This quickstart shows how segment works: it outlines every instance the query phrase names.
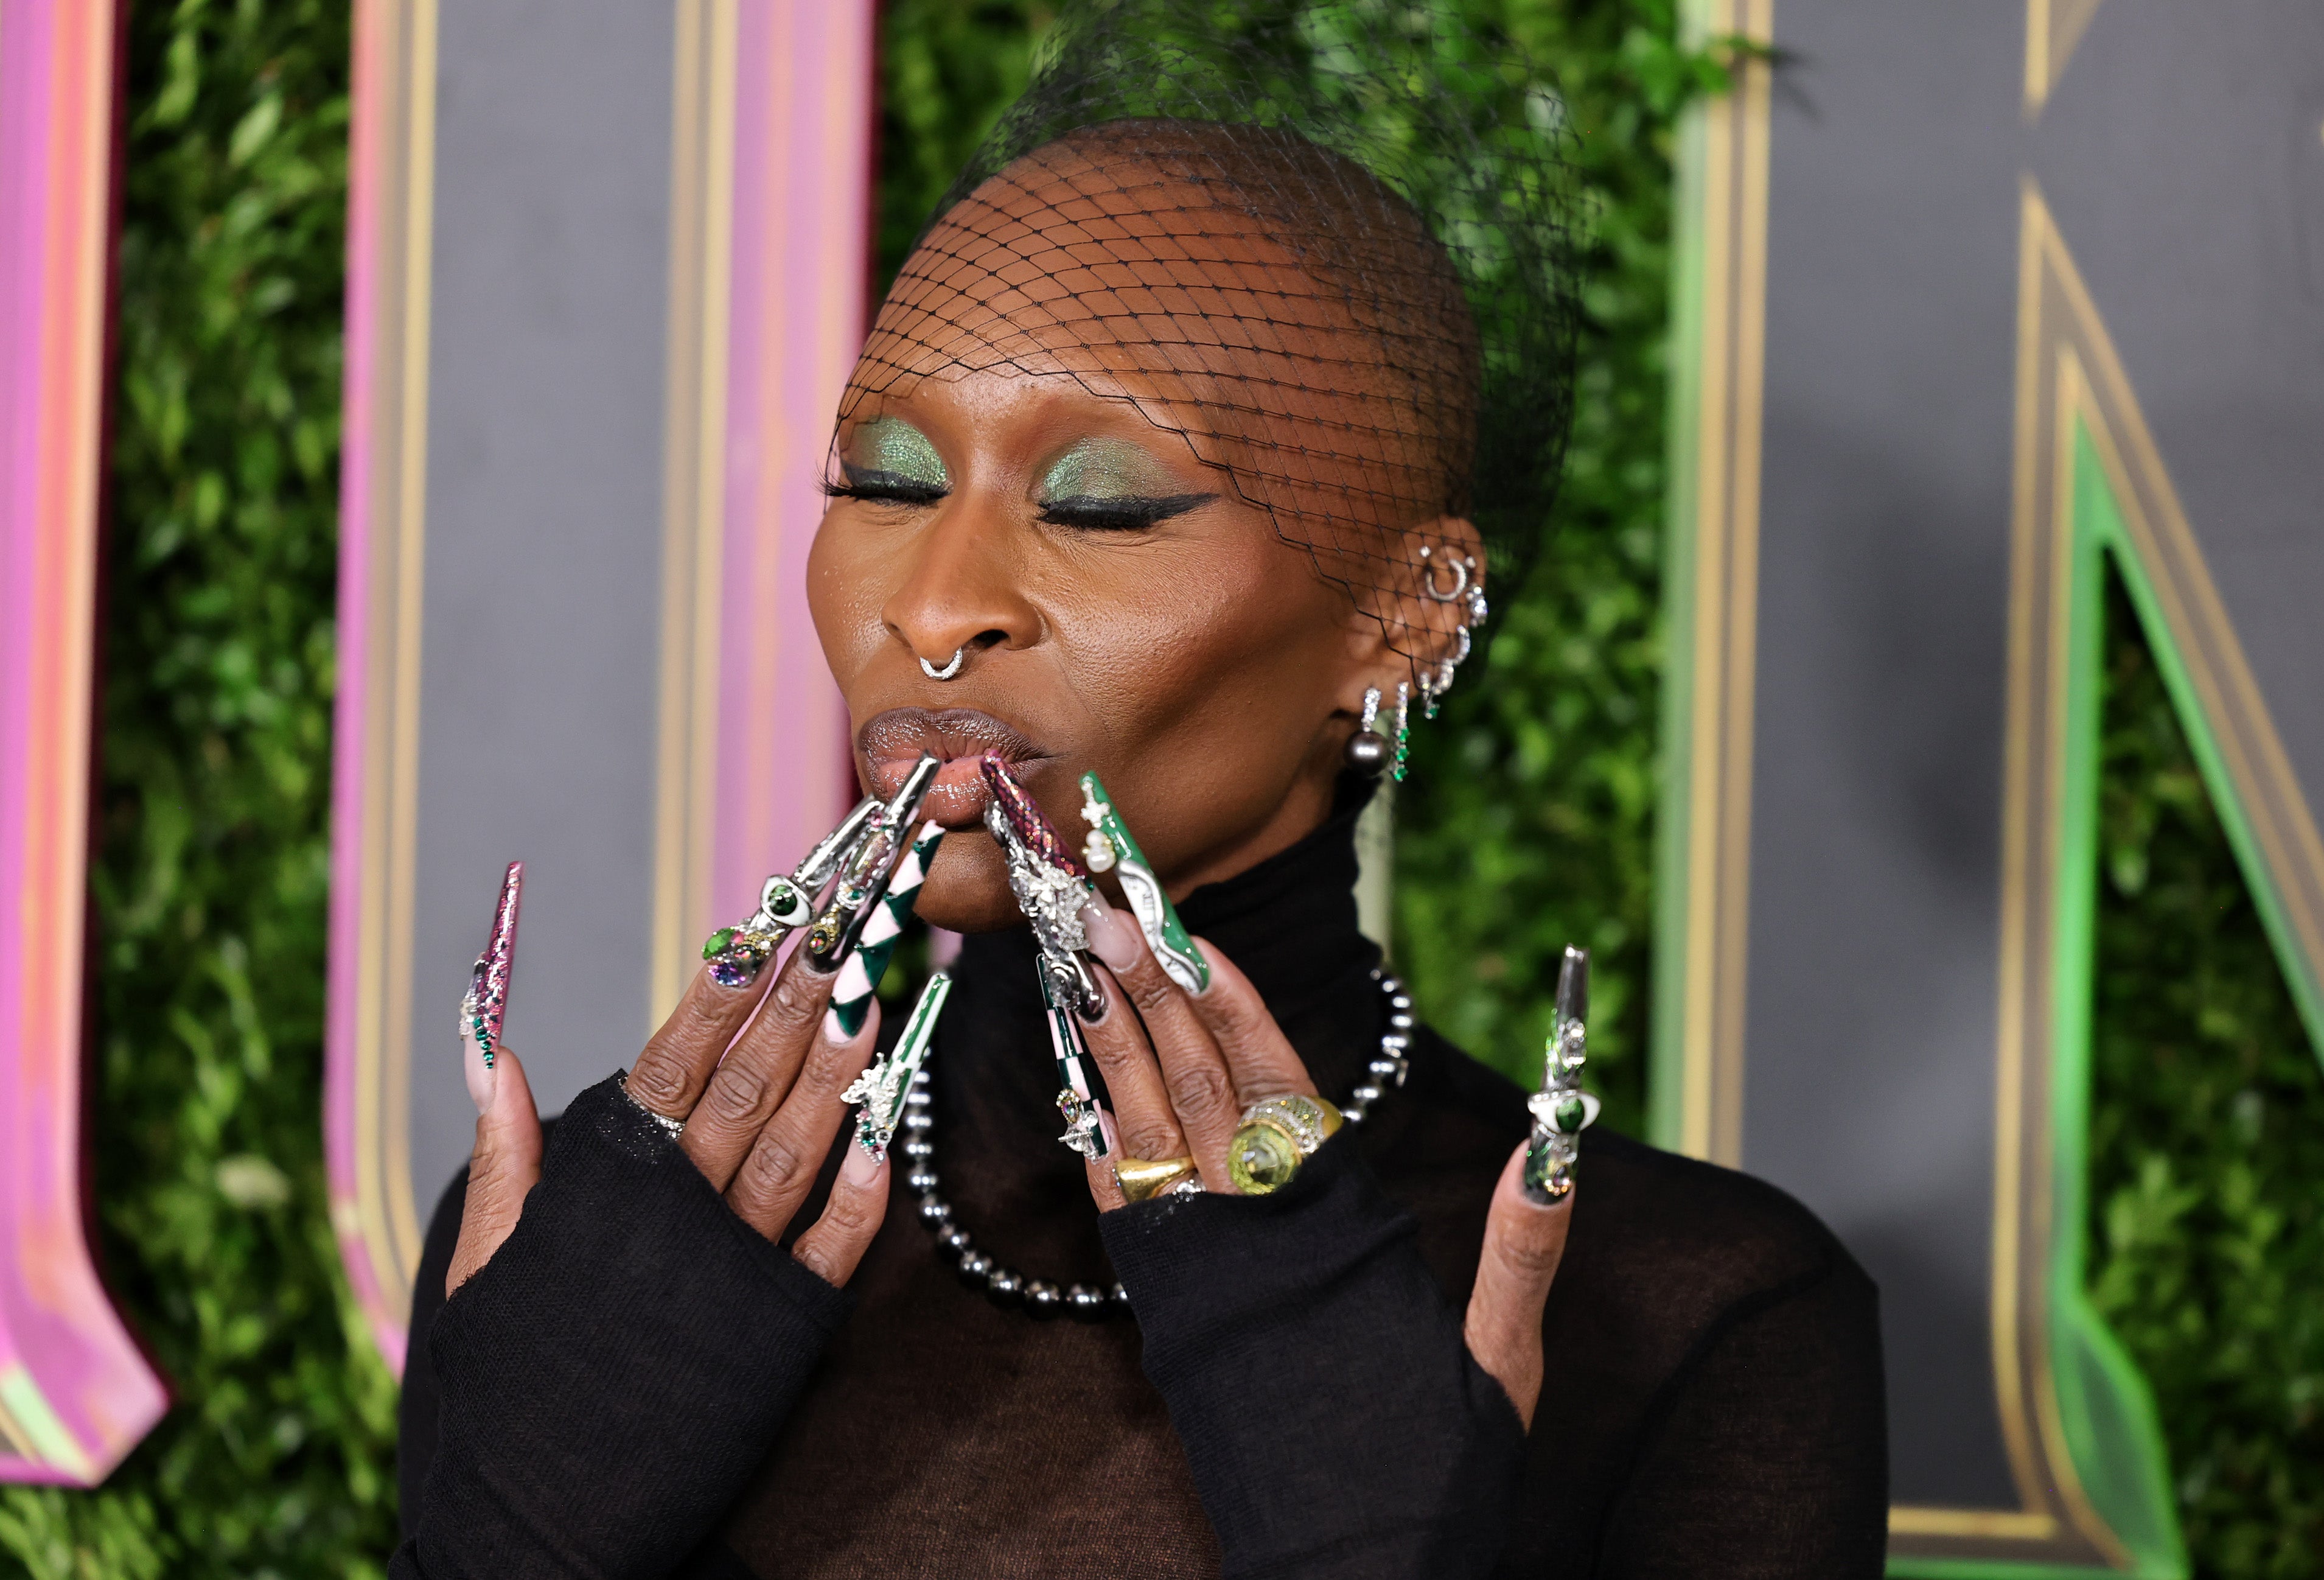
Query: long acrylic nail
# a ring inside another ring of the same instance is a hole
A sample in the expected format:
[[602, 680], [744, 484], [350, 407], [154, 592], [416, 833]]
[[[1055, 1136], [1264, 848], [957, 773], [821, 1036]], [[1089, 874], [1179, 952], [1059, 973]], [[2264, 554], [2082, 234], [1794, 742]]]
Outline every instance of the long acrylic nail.
[[855, 947], [842, 966], [829, 1010], [850, 1037], [862, 1026], [945, 835], [942, 827], [933, 819], [924, 824], [901, 863], [897, 865], [881, 897], [864, 923]]
[[910, 1093], [931, 1050], [936, 1023], [950, 991], [952, 978], [940, 971], [930, 976], [891, 1052], [873, 1063], [842, 1094], [843, 1101], [858, 1104], [856, 1150], [883, 1160], [896, 1128], [901, 1123]]
[[1170, 978], [1189, 993], [1204, 993], [1211, 980], [1208, 964], [1186, 930], [1154, 871], [1117, 812], [1103, 784], [1095, 772], [1085, 772], [1080, 781], [1084, 799], [1081, 814], [1090, 831], [1084, 850], [1092, 871], [1117, 870], [1124, 895], [1154, 956]]
[[461, 1009], [460, 1031], [465, 1051], [464, 1074], [470, 1095], [480, 1114], [489, 1109], [496, 1086], [496, 1063], [502, 1039], [521, 909], [523, 863], [511, 862], [504, 872], [486, 945], [475, 962]]
[[758, 909], [741, 923], [715, 931], [701, 950], [710, 979], [723, 986], [735, 989], [750, 985], [793, 930], [811, 920], [814, 896], [863, 845], [881, 804], [877, 798], [866, 797], [788, 873], [771, 873], [763, 883]]
[[876, 826], [841, 872], [833, 894], [807, 930], [805, 947], [816, 970], [834, 973], [843, 966], [872, 920], [899, 868], [910, 854], [909, 835], [942, 762], [931, 753], [924, 753], [907, 776], [896, 796], [877, 812]]
[[859, 1189], [868, 1188], [876, 1183], [886, 1162], [884, 1148], [877, 1156], [860, 1147], [852, 1147], [847, 1149], [841, 1166], [841, 1178], [851, 1187]]
[[1038, 940], [1045, 982], [1053, 996], [1087, 1017], [1102, 1016], [1102, 997], [1087, 958], [1088, 940], [1082, 920], [1082, 909], [1098, 895], [1086, 873], [1038, 806], [1001, 762], [989, 755], [982, 760], [981, 772], [990, 792], [984, 817], [987, 830], [1002, 852], [1010, 887]]
[[1040, 984], [1060, 1088], [1056, 1103], [1067, 1125], [1058, 1140], [1070, 1149], [1094, 1161], [1111, 1156], [1111, 1149], [1099, 1118], [1102, 1113], [1086, 1074], [1091, 1061], [1074, 1012], [1060, 1003], [1048, 975], [1037, 965], [1037, 978]]
[[1132, 967], [1140, 951], [1139, 930], [1130, 917], [1103, 904], [1102, 900], [1095, 900], [1084, 907], [1080, 914], [1091, 952], [1117, 974]]
[[1551, 1031], [1545, 1047], [1543, 1086], [1527, 1103], [1534, 1122], [1521, 1178], [1526, 1196], [1539, 1205], [1552, 1205], [1565, 1198], [1573, 1189], [1582, 1132], [1598, 1116], [1600, 1100], [1580, 1088], [1581, 1072], [1586, 1061], [1588, 956], [1585, 950], [1568, 945], [1562, 962]]

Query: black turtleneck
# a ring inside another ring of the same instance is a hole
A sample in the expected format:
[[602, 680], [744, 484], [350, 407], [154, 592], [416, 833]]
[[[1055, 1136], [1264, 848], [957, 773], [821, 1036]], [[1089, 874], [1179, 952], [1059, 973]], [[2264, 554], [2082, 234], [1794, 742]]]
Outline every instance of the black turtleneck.
[[[1545, 1381], [1500, 1572], [1511, 1575], [1873, 1575], [1880, 1571], [1886, 1520], [1885, 1425], [1875, 1293], [1852, 1260], [1803, 1206], [1762, 1183], [1593, 1130], [1584, 1147], [1572, 1232], [1545, 1317]], [[1221, 1556], [1163, 1399], [1142, 1372], [1135, 1323], [1042, 1320], [993, 1306], [944, 1264], [900, 1185], [888, 1220], [849, 1288], [857, 1301], [751, 1484], [690, 1572], [706, 1575], [1167, 1576], [1216, 1574]], [[966, 940], [934, 1055], [936, 1167], [960, 1225], [1002, 1263], [1057, 1283], [1112, 1281], [1078, 1159], [1057, 1143], [1054, 1071], [1039, 1014], [1030, 938], [1023, 929]], [[1356, 929], [1351, 808], [1290, 851], [1186, 898], [1181, 916], [1250, 977], [1327, 1096], [1357, 1086], [1382, 1030], [1374, 947]], [[1521, 1091], [1424, 1029], [1406, 1086], [1378, 1104], [1358, 1141], [1364, 1164], [1419, 1224], [1419, 1249], [1455, 1308], [1467, 1298], [1494, 1179], [1528, 1124]], [[456, 1234], [464, 1180], [456, 1180], [434, 1216], [415, 1299], [402, 1420], [407, 1520], [433, 1446], [436, 1390], [425, 1345]], [[1286, 1445], [1286, 1454], [1329, 1458], [1329, 1446]], [[1361, 1396], [1369, 1379], [1351, 1371], [1343, 1386]]]

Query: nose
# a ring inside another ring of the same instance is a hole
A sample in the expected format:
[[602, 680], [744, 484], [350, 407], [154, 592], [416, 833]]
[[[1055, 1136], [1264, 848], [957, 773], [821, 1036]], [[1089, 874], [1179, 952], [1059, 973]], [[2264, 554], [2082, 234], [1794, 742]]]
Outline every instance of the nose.
[[882, 622], [911, 655], [933, 671], [954, 670], [987, 651], [1030, 647], [1039, 638], [1043, 624], [1039, 613], [1024, 596], [1013, 530], [1001, 513], [968, 494], [956, 493], [913, 543], [910, 569], [881, 608]]

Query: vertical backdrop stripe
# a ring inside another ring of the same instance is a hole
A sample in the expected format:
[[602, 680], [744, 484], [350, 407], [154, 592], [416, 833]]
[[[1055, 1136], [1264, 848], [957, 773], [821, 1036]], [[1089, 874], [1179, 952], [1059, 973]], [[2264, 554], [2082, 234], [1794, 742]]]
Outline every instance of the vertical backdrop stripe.
[[98, 477], [109, 243], [117, 14], [111, 5], [71, 0], [0, 0], [0, 1479], [87, 1484], [102, 1478], [157, 1420], [168, 1400], [98, 1282], [84, 1232], [80, 1113]]

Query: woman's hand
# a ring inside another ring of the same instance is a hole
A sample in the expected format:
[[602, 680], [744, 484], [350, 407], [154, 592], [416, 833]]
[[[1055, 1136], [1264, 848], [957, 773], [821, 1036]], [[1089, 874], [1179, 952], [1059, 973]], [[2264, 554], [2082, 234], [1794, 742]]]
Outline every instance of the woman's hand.
[[433, 1368], [442, 1406], [415, 1536], [390, 1565], [393, 1580], [449, 1580], [473, 1575], [669, 1574], [731, 1505], [788, 1418], [851, 1303], [843, 1289], [884, 1216], [887, 1169], [850, 1144], [825, 1211], [787, 1253], [777, 1243], [814, 1187], [845, 1114], [841, 1094], [870, 1058], [878, 1025], [875, 1007], [849, 1037], [827, 1011], [835, 975], [814, 971], [805, 952], [740, 988], [699, 975], [625, 1080], [604, 1080], [574, 1098], [547, 1149], [521, 1065], [503, 1049], [491, 1071], [471, 1068], [484, 1104], [447, 1298], [414, 1359]]
[[[682, 1123], [678, 1145], [741, 1218], [770, 1241], [782, 1236], [813, 1187], [847, 1111], [839, 1095], [869, 1062], [880, 1024], [876, 1003], [854, 1037], [844, 1037], [826, 1012], [836, 974], [817, 973], [800, 948], [782, 966], [742, 987], [724, 987], [702, 969], [641, 1055], [626, 1083], [630, 1097], [652, 1114]], [[466, 1282], [509, 1238], [540, 1174], [543, 1132], [520, 1060], [503, 1048], [494, 1063], [489, 1103], [479, 1117], [461, 1229], [447, 1278], [447, 1294]], [[851, 1146], [820, 1217], [797, 1241], [792, 1254], [811, 1271], [833, 1285], [845, 1285], [882, 1222], [889, 1194], [886, 1164]]]
[[[1264, 1099], [1292, 1095], [1318, 1095], [1311, 1076], [1249, 980], [1213, 946], [1196, 940], [1211, 966], [1211, 984], [1203, 994], [1191, 994], [1167, 976], [1127, 912], [1084, 912], [1092, 949], [1111, 972], [1106, 1015], [1084, 1030], [1112, 1096], [1118, 1154], [1148, 1160], [1193, 1156], [1207, 1190], [1232, 1192], [1227, 1154], [1242, 1113]], [[1470, 1354], [1507, 1391], [1523, 1424], [1531, 1425], [1542, 1382], [1541, 1314], [1565, 1245], [1572, 1197], [1547, 1207], [1526, 1199], [1520, 1184], [1525, 1147], [1521, 1143], [1503, 1169], [1489, 1207], [1480, 1265], [1463, 1327]], [[1126, 1205], [1111, 1158], [1089, 1163], [1089, 1185], [1102, 1212]]]

